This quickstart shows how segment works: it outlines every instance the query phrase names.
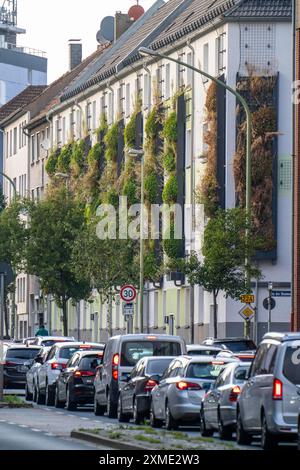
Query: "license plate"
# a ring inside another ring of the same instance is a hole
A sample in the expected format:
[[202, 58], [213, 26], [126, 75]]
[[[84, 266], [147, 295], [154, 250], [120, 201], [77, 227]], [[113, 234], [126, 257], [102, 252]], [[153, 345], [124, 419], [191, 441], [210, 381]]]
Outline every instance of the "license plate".
[[92, 384], [92, 380], [91, 379], [87, 379], [86, 382], [86, 384]]

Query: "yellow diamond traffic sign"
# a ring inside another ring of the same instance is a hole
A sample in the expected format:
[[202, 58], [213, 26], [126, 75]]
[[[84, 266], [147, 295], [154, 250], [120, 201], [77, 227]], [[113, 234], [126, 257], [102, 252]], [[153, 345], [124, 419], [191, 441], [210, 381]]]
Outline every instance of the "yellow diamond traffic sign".
[[254, 316], [255, 312], [253, 308], [248, 305], [246, 305], [239, 311], [239, 315], [245, 319], [245, 320], [249, 320]]

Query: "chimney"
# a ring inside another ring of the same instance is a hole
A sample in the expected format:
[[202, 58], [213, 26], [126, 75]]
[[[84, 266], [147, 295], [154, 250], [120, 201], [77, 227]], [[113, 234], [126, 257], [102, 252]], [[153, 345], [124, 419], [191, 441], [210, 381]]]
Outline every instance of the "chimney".
[[130, 18], [128, 14], [122, 14], [124, 13], [118, 11], [115, 15], [115, 20], [114, 37], [114, 41], [118, 40], [121, 35], [131, 26], [134, 21], [134, 20]]
[[79, 39], [70, 39], [69, 42], [69, 70], [72, 70], [78, 65], [82, 62], [82, 47], [81, 40]]

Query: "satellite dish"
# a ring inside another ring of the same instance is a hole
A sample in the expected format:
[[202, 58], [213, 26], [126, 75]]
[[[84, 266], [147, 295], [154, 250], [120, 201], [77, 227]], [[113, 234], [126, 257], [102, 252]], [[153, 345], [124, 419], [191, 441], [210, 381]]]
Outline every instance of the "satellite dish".
[[102, 43], [107, 41], [112, 42], [114, 39], [114, 22], [115, 20], [113, 16], [107, 16], [102, 20], [100, 25], [100, 29], [97, 34], [96, 38], [98, 43]]

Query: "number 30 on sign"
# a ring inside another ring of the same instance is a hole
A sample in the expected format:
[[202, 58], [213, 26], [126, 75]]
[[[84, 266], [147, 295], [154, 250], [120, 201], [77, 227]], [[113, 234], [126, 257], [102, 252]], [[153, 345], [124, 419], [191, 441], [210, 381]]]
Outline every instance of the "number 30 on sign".
[[134, 286], [130, 285], [126, 285], [122, 287], [120, 293], [121, 298], [124, 302], [128, 302], [128, 303], [132, 302], [136, 299], [137, 295], [137, 292]]

